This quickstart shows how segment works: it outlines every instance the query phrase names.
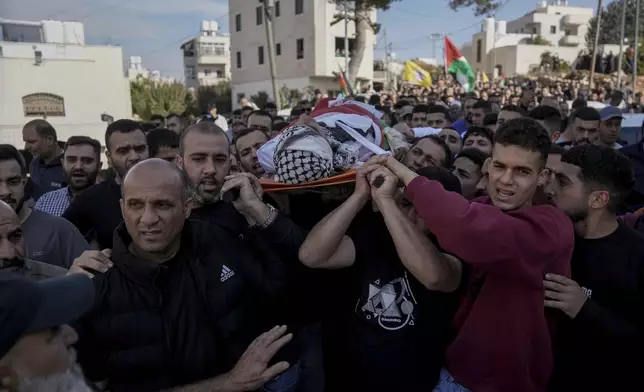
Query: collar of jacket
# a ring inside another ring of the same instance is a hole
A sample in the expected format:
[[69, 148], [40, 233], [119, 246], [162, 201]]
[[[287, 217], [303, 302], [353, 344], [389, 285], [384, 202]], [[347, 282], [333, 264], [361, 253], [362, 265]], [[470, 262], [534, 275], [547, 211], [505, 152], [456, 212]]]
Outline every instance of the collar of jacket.
[[[114, 267], [131, 279], [144, 285], [148, 285], [153, 282], [158, 275], [163, 265], [141, 259], [131, 253], [129, 247], [132, 242], [132, 239], [123, 221], [115, 231], [113, 239], [112, 260]], [[194, 245], [193, 242], [193, 229], [190, 222], [186, 221], [181, 233], [181, 243], [179, 251], [176, 255], [182, 255], [186, 257], [186, 262], [197, 258], [188, 256], [193, 254]]]

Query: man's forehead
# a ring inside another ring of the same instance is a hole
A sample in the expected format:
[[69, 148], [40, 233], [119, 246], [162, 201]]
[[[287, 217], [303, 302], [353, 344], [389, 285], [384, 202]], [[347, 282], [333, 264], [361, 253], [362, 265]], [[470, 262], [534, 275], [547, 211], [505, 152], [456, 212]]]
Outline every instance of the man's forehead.
[[114, 132], [110, 137], [110, 144], [115, 148], [124, 147], [133, 145], [137, 145], [146, 144], [146, 138], [142, 130], [136, 130], [132, 132]]
[[503, 163], [510, 166], [523, 167], [531, 167], [536, 168], [540, 166], [540, 152], [527, 150], [518, 146], [511, 145], [507, 146], [498, 143], [493, 146], [492, 158], [494, 161]]
[[185, 154], [192, 154], [201, 153], [205, 154], [222, 153], [228, 153], [230, 147], [227, 136], [223, 133], [219, 134], [196, 132], [191, 132], [184, 136], [183, 145]]
[[71, 155], [74, 156], [94, 156], [95, 152], [93, 147], [89, 145], [74, 145], [72, 146], [68, 146], [64, 152], [64, 155], [67, 156]]

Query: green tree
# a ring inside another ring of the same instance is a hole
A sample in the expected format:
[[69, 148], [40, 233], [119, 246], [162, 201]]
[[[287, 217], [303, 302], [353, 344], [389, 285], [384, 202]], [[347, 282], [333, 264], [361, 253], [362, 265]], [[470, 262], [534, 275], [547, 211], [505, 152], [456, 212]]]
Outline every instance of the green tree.
[[256, 94], [250, 97], [250, 101], [256, 104], [259, 108], [263, 108], [269, 101], [269, 97], [267, 92], [265, 91], [260, 91]]
[[[356, 28], [354, 48], [349, 63], [349, 68], [347, 74], [350, 83], [355, 86], [356, 76], [362, 62], [367, 45], [366, 36], [370, 28], [376, 35], [379, 31], [380, 25], [371, 20], [370, 13], [375, 10], [380, 10], [387, 11], [391, 6], [391, 4], [401, 0], [355, 0], [351, 2], [353, 6], [350, 13], [348, 13], [348, 18], [355, 23]], [[478, 16], [492, 12], [500, 6], [502, 0], [448, 0], [449, 6], [454, 10], [475, 6], [475, 15]], [[331, 25], [336, 24], [344, 20], [344, 14], [341, 12], [335, 15]], [[332, 3], [342, 6], [347, 2], [344, 0], [328, 0]]]
[[[602, 11], [599, 41], [599, 45], [608, 44], [619, 44], [621, 28], [621, 22], [622, 8], [623, 0], [610, 2]], [[635, 30], [636, 8], [636, 0], [626, 0], [627, 9], [625, 23], [625, 31], [630, 43], [632, 40], [632, 34]], [[593, 17], [589, 24], [586, 36], [586, 44], [589, 50], [593, 49], [596, 30], [597, 18]], [[644, 19], [641, 12], [644, 7], [644, 2], [640, 2], [640, 32], [644, 33]]]
[[195, 115], [199, 115], [207, 113], [209, 104], [215, 104], [219, 113], [224, 114], [232, 112], [232, 91], [230, 82], [226, 81], [212, 86], [202, 86], [197, 89], [196, 94], [196, 111]]
[[298, 89], [289, 89], [289, 86], [284, 85], [280, 88], [279, 92], [281, 100], [282, 107], [279, 109], [291, 108], [296, 106], [299, 101], [303, 99], [303, 93]]
[[136, 80], [132, 81], [130, 86], [132, 107], [133, 113], [137, 115], [144, 120], [149, 120], [153, 114], [167, 115], [170, 113], [182, 113], [186, 107], [187, 93], [182, 83], [159, 83], [150, 81], [139, 76]]

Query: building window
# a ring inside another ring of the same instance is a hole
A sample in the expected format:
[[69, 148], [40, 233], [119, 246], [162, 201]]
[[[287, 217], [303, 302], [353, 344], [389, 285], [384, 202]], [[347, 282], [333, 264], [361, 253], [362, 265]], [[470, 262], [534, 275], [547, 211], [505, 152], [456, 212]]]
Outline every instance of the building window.
[[482, 61], [482, 43], [481, 39], [478, 39], [476, 45], [476, 56], [477, 60], [476, 61], [477, 63], [481, 63]]
[[0, 48], [0, 57], [3, 57], [3, 49], [1, 45]]
[[216, 73], [217, 78], [224, 78], [224, 71], [222, 70], [217, 70]]
[[186, 66], [185, 69], [185, 75], [186, 79], [195, 79], [195, 67], [193, 66]]
[[276, 17], [280, 17], [281, 13], [280, 5], [280, 1], [279, 0], [274, 3], [274, 16]]
[[263, 22], [263, 6], [259, 6], [257, 7], [256, 8], [256, 23], [257, 25], [261, 25]]
[[301, 14], [303, 14], [304, 10], [304, 7], [303, 0], [295, 0], [295, 13], [296, 15]]
[[204, 76], [210, 76], [212, 72], [210, 69], [204, 69]]
[[281, 43], [277, 43], [276, 46], [276, 56], [280, 56], [281, 54]]
[[345, 42], [344, 37], [335, 37], [335, 57], [344, 57], [348, 55], [350, 57], [354, 50], [355, 44], [355, 38], [348, 38], [348, 53], [345, 49]]
[[303, 59], [304, 57], [304, 39], [302, 38], [296, 40], [296, 58], [299, 59]]
[[235, 19], [235, 26], [236, 32], [240, 32], [242, 29], [242, 23], [241, 14], [236, 14]]
[[236, 67], [238, 68], [242, 68], [242, 53], [239, 51], [237, 51], [236, 54]]
[[534, 27], [532, 29], [532, 34], [537, 34], [537, 29], [538, 28]]
[[550, 34], [556, 34], [557, 30], [556, 26], [550, 26]]
[[258, 49], [258, 61], [259, 65], [263, 65], [264, 63], [264, 48], [263, 46], [259, 46]]
[[24, 113], [25, 116], [57, 116], [64, 117], [65, 115], [64, 100], [61, 96], [47, 93], [36, 93], [23, 96], [22, 100]]

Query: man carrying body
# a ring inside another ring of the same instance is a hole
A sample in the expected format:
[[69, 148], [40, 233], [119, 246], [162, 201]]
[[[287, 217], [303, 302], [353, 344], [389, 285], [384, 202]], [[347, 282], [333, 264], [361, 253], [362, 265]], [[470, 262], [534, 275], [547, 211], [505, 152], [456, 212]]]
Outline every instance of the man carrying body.
[[235, 148], [239, 162], [243, 171], [251, 174], [258, 178], [264, 177], [265, 172], [263, 167], [259, 162], [257, 155], [258, 149], [266, 143], [269, 139], [267, 135], [262, 131], [258, 129], [246, 129], [239, 134], [234, 141]]
[[[253, 342], [244, 353], [245, 349], [267, 322], [256, 317], [266, 301], [276, 295], [283, 280], [283, 269], [280, 263], [252, 258], [236, 237], [215, 226], [186, 220], [190, 214], [188, 185], [183, 174], [174, 164], [158, 159], [150, 159], [133, 167], [123, 180], [123, 196], [120, 202], [124, 221], [115, 232], [114, 247], [109, 258], [105, 252], [88, 251], [76, 260], [70, 272], [92, 275], [97, 296], [92, 311], [77, 324], [79, 360], [89, 379], [97, 381], [106, 380], [111, 391], [157, 391], [204, 381], [183, 390], [188, 391], [253, 391], [288, 368], [288, 363], [280, 362], [269, 368], [268, 363], [276, 352], [292, 339], [284, 327], [276, 327]], [[249, 181], [240, 184], [241, 200], [248, 200], [250, 195], [257, 197]]]
[[628, 159], [611, 148], [587, 145], [572, 148], [563, 154], [560, 161], [552, 164], [553, 178], [548, 188], [556, 206], [564, 211], [573, 221], [576, 235], [571, 279], [550, 273], [544, 279], [546, 307], [560, 310], [569, 321], [562, 324], [555, 359], [555, 371], [550, 385], [552, 391], [629, 390], [641, 384], [640, 376], [643, 363], [641, 353], [644, 334], [644, 298], [642, 289], [644, 285], [644, 239], [638, 233], [618, 222], [616, 212], [630, 190], [634, 181], [632, 168]]
[[71, 136], [65, 145], [63, 156], [63, 167], [67, 180], [68, 186], [54, 191], [49, 192], [40, 197], [33, 208], [55, 216], [61, 216], [68, 207], [73, 199], [84, 190], [95, 184], [98, 173], [102, 166], [102, 162], [100, 161], [101, 149], [100, 143], [96, 140], [85, 136]]
[[[573, 226], [563, 212], [549, 205], [533, 206], [531, 201], [537, 188], [547, 182], [548, 172], [545, 167], [550, 140], [544, 128], [528, 118], [509, 121], [497, 130], [493, 152], [488, 165], [488, 197], [470, 202], [457, 194], [446, 192], [440, 184], [420, 177], [390, 157], [378, 156], [370, 161], [384, 163], [406, 186], [405, 197], [410, 200], [429, 231], [434, 234], [443, 249], [471, 266], [471, 272], [466, 276], [467, 292], [453, 321], [457, 334], [447, 351], [446, 365], [435, 391], [465, 391], [532, 392], [545, 391], [553, 366], [550, 329], [541, 305], [543, 301], [542, 280], [546, 273], [569, 275], [569, 264], [573, 246]], [[453, 287], [463, 279], [463, 266], [454, 258], [427, 260], [426, 268], [431, 269], [436, 283]]]
[[122, 119], [114, 122], [107, 127], [105, 136], [106, 154], [110, 166], [115, 172], [116, 176], [92, 187], [75, 198], [62, 216], [71, 222], [87, 237], [95, 237], [101, 249], [111, 248], [115, 228], [123, 221], [119, 204], [121, 182], [128, 170], [137, 163], [148, 158], [149, 154], [146, 137], [138, 123], [132, 120]]
[[29, 151], [33, 156], [29, 170], [32, 182], [36, 185], [34, 194], [32, 196], [36, 199], [44, 193], [64, 187], [66, 184], [66, 177], [63, 171], [61, 157], [63, 152], [58, 143], [56, 131], [47, 121], [40, 119], [29, 121], [23, 128], [23, 140], [25, 143], [25, 150]]

